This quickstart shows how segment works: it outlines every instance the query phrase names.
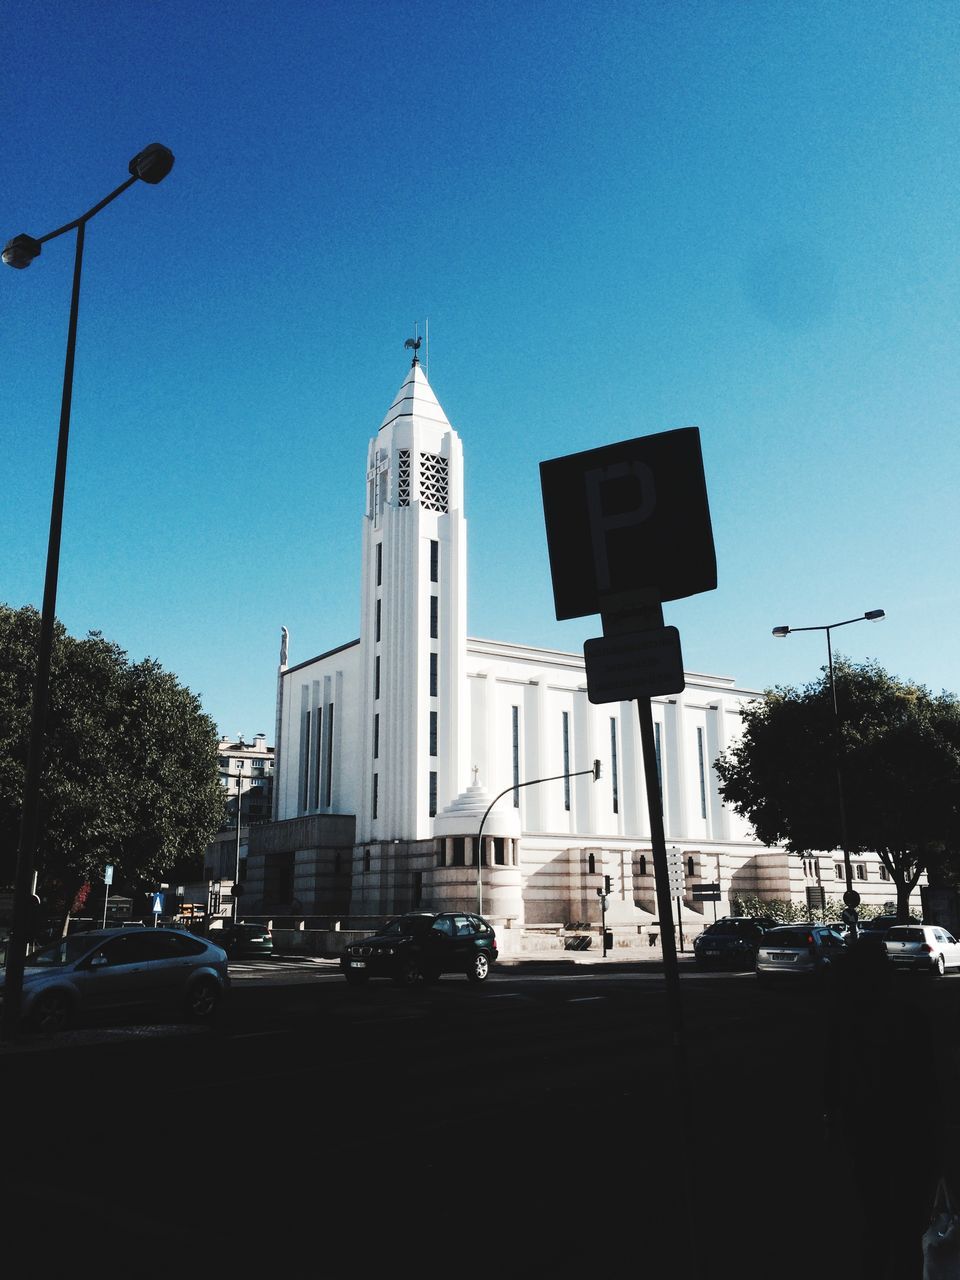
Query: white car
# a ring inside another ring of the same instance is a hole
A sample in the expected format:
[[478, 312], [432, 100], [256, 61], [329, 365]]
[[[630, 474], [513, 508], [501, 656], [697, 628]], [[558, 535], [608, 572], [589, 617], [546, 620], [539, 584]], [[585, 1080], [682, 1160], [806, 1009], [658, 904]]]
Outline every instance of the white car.
[[932, 924], [906, 924], [892, 927], [886, 935], [884, 944], [888, 960], [895, 968], [919, 969], [941, 977], [948, 968], [960, 969], [960, 943], [943, 927]]

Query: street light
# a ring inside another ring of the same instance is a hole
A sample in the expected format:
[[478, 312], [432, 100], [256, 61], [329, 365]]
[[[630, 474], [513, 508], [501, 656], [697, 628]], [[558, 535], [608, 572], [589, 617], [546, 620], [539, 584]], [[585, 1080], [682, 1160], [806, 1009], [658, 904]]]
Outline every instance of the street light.
[[19, 1026], [31, 894], [39, 826], [39, 806], [54, 629], [61, 534], [83, 246], [86, 223], [138, 180], [154, 185], [166, 178], [174, 163], [172, 151], [155, 142], [133, 157], [128, 166], [130, 177], [86, 213], [38, 239], [23, 233], [9, 241], [2, 252], [3, 263], [16, 269], [25, 269], [40, 255], [42, 244], [72, 230], [77, 232], [73, 278], [45, 578], [30, 731], [17, 856], [12, 934], [9, 942], [4, 987], [4, 1007], [0, 1036], [11, 1037]]
[[778, 638], [784, 638], [792, 632], [807, 631], [825, 631], [827, 643], [829, 680], [835, 727], [836, 772], [842, 847], [844, 860], [846, 887], [844, 901], [853, 918], [850, 924], [853, 939], [857, 937], [856, 907], [859, 903], [859, 896], [853, 889], [852, 865], [850, 855], [842, 778], [840, 722], [832, 658], [831, 631], [839, 627], [864, 620], [875, 621], [884, 618], [885, 612], [881, 609], [867, 610], [863, 615], [836, 623], [822, 626], [792, 627], [782, 625], [773, 628], [772, 635]]
[[243, 761], [241, 757], [238, 761], [237, 790], [237, 813], [235, 874], [233, 888], [233, 922], [237, 924], [238, 910], [238, 888], [240, 877], [241, 818], [242, 802]]
[[483, 916], [482, 898], [482, 834], [487, 818], [497, 801], [510, 792], [526, 787], [564, 778], [570, 778], [592, 774], [594, 781], [598, 781], [601, 776], [601, 763], [600, 759], [595, 759], [591, 769], [531, 780], [526, 782], [513, 784], [495, 796], [484, 813], [478, 830], [476, 854], [477, 858], [477, 893], [478, 903], [477, 914]]

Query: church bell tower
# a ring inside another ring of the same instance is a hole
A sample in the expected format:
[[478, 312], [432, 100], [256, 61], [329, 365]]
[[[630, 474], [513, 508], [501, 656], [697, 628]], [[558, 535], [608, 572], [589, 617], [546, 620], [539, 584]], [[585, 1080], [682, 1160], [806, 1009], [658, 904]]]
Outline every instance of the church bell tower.
[[360, 707], [361, 783], [357, 817], [357, 843], [424, 840], [433, 836], [433, 817], [457, 796], [465, 781], [468, 734], [465, 668], [466, 642], [466, 523], [463, 513], [463, 466], [461, 442], [437, 400], [418, 358], [419, 338], [406, 344], [414, 349], [412, 365], [368, 450], [365, 512], [362, 539], [361, 666]]

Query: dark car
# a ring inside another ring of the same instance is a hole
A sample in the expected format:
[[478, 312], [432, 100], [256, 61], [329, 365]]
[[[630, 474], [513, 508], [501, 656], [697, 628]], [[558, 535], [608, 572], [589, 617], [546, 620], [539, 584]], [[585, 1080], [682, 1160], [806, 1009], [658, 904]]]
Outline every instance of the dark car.
[[753, 968], [759, 943], [764, 934], [771, 926], [771, 922], [756, 917], [725, 917], [714, 922], [694, 939], [694, 955], [696, 967], [700, 969], [727, 967], [734, 968]]
[[228, 921], [218, 928], [211, 927], [206, 935], [210, 941], [223, 948], [230, 959], [245, 959], [274, 955], [274, 942], [271, 930], [265, 926], [256, 923]]
[[22, 1015], [25, 1022], [42, 1031], [59, 1031], [78, 1018], [118, 1014], [132, 1009], [175, 1010], [191, 1021], [211, 1019], [229, 985], [227, 956], [221, 948], [208, 941], [177, 930], [152, 928], [94, 930], [70, 935], [26, 958], [22, 989]]
[[388, 977], [402, 987], [432, 981], [445, 973], [462, 973], [473, 983], [485, 981], [498, 957], [495, 931], [488, 921], [475, 914], [451, 912], [440, 913], [412, 912], [390, 920], [378, 933], [347, 945], [340, 958], [341, 969], [350, 984], [362, 984], [372, 977]]

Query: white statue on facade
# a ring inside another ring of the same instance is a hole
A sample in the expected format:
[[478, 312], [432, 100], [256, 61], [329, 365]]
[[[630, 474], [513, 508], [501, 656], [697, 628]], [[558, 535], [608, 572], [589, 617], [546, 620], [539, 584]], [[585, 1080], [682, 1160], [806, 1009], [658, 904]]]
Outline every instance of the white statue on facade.
[[286, 667], [288, 658], [288, 649], [289, 633], [286, 627], [282, 625], [281, 630], [280, 667]]

